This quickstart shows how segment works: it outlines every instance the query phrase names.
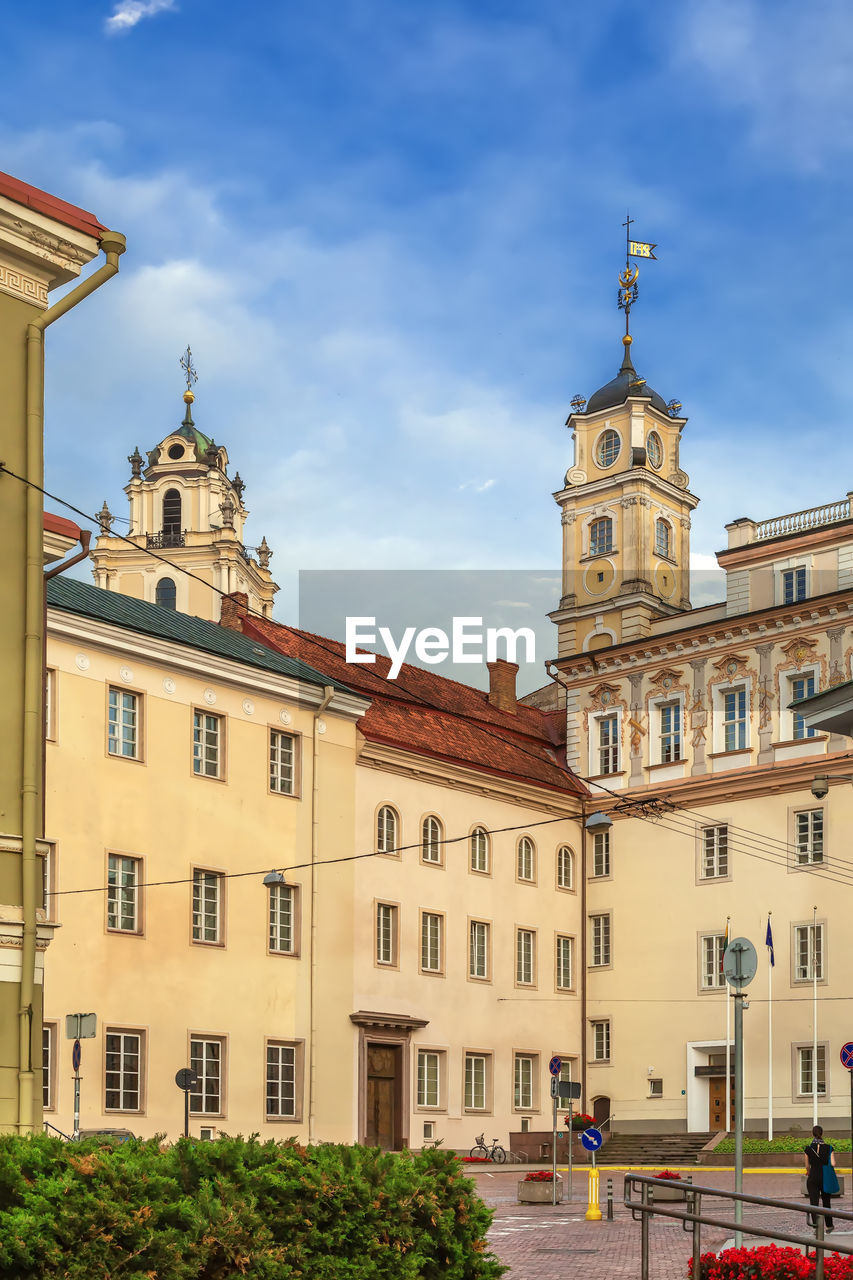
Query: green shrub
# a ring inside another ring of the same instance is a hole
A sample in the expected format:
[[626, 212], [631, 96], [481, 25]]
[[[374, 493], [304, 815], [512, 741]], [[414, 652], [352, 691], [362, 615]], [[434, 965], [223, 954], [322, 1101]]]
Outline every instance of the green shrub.
[[[802, 1155], [804, 1149], [812, 1139], [810, 1134], [803, 1134], [802, 1136], [786, 1135], [769, 1140], [765, 1139], [744, 1138], [743, 1145], [744, 1154], [775, 1153], [797, 1153]], [[726, 1153], [734, 1152], [735, 1144], [733, 1136], [727, 1136], [713, 1149], [717, 1152]], [[831, 1145], [836, 1152], [851, 1152], [851, 1139], [831, 1140]]]
[[42, 1134], [25, 1139], [0, 1135], [0, 1276], [24, 1280], [105, 1280], [114, 1276], [145, 1276], [155, 1280], [221, 1280], [241, 1276], [262, 1280], [495, 1280], [506, 1270], [489, 1252], [484, 1237], [493, 1215], [477, 1197], [452, 1154], [438, 1150], [400, 1156], [368, 1148], [327, 1145], [305, 1148], [296, 1143], [223, 1138], [206, 1144], [183, 1140], [162, 1150], [157, 1139], [113, 1145], [94, 1138], [71, 1144]]

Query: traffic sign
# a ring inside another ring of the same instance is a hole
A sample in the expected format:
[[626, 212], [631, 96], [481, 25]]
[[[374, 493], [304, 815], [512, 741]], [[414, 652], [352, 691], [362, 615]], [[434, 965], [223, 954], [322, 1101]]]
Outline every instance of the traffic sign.
[[192, 1068], [182, 1068], [176, 1073], [175, 1082], [180, 1089], [186, 1091], [192, 1090], [198, 1083], [198, 1075]]
[[748, 939], [739, 937], [731, 940], [726, 948], [723, 959], [723, 972], [728, 984], [740, 990], [751, 982], [757, 971], [757, 954], [754, 946]]
[[848, 1070], [853, 1071], [853, 1042], [848, 1042], [842, 1046], [840, 1053], [841, 1064]]
[[72, 1065], [75, 1073], [79, 1071], [81, 1060], [81, 1047], [79, 1039], [75, 1039], [72, 1051]]
[[560, 1057], [555, 1055], [551, 1059], [549, 1063], [549, 1070], [552, 1076], [557, 1077], [559, 1076], [562, 1068], [562, 1061]]
[[66, 1038], [71, 1040], [96, 1037], [97, 1017], [95, 1013], [76, 1013], [66, 1015]]
[[603, 1144], [603, 1137], [601, 1131], [595, 1127], [591, 1127], [582, 1132], [581, 1137], [581, 1144], [589, 1151], [593, 1152], [599, 1149]]

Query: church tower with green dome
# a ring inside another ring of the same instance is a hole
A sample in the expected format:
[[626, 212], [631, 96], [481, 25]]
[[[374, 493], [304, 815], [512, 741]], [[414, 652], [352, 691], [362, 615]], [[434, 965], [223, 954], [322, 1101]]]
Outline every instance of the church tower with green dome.
[[270, 618], [276, 586], [268, 566], [272, 553], [264, 537], [255, 549], [244, 546], [244, 527], [249, 513], [244, 503], [244, 484], [238, 473], [229, 478], [227, 450], [199, 430], [192, 417], [194, 369], [189, 347], [181, 365], [186, 369], [185, 414], [180, 425], [143, 456], [137, 447], [129, 458], [131, 478], [125, 489], [129, 500], [129, 528], [113, 530], [116, 519], [105, 504], [99, 515], [102, 531], [92, 552], [95, 585], [218, 622], [222, 593], [245, 592], [250, 608]]
[[666, 401], [635, 371], [632, 355], [633, 338], [627, 332], [623, 338], [624, 356], [617, 375], [589, 398], [575, 397], [567, 423], [575, 445], [574, 462], [566, 473], [563, 487], [554, 495], [562, 514], [562, 592], [559, 608], [550, 616], [558, 627], [560, 656], [599, 649], [647, 635], [654, 620], [689, 610], [689, 545], [690, 515], [699, 500], [688, 489], [689, 479], [679, 464], [680, 435], [688, 419], [680, 416], [681, 404]]

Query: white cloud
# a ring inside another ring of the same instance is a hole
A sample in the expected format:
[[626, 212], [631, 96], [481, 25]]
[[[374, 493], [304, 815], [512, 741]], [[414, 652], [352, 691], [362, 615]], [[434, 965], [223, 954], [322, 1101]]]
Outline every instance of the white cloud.
[[176, 9], [174, 0], [119, 0], [115, 7], [114, 12], [105, 20], [105, 29], [108, 34], [116, 34], [130, 30], [145, 18], [153, 17], [159, 13]]
[[496, 479], [491, 478], [481, 482], [473, 480], [463, 482], [458, 487], [458, 491], [472, 490], [476, 493], [482, 493], [487, 491], [497, 483]]

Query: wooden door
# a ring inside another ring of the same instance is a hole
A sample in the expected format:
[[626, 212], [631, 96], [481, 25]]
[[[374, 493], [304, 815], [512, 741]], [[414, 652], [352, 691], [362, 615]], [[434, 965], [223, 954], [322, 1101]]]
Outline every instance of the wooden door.
[[[709, 1130], [715, 1132], [725, 1130], [726, 1124], [724, 1099], [726, 1090], [726, 1079], [724, 1075], [717, 1077], [709, 1077]], [[729, 1125], [730, 1129], [734, 1127], [735, 1103], [734, 1079], [730, 1076], [729, 1105], [730, 1112], [729, 1119]]]
[[390, 1150], [400, 1150], [400, 1047], [378, 1044], [367, 1044], [366, 1144]]

